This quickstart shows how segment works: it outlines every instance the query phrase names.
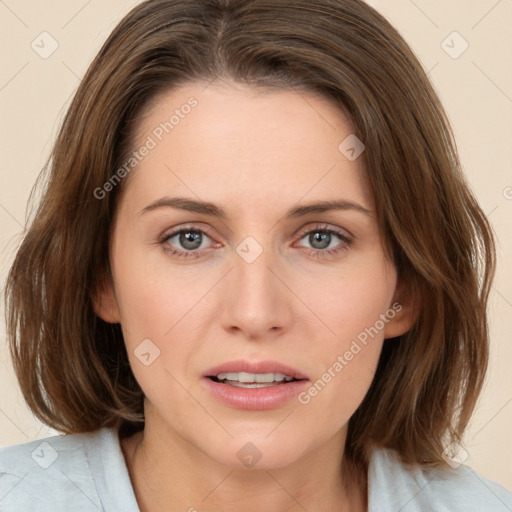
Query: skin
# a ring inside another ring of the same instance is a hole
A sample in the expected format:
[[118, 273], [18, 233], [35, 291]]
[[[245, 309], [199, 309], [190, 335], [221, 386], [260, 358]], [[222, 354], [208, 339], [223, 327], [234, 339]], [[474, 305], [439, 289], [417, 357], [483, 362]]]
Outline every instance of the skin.
[[[137, 166], [124, 183], [115, 220], [111, 245], [112, 281], [95, 297], [95, 310], [105, 321], [121, 323], [133, 371], [145, 394], [146, 430], [121, 443], [141, 511], [283, 511], [367, 510], [367, 481], [354, 486], [339, 469], [349, 420], [362, 401], [372, 381], [384, 340], [408, 331], [413, 319], [393, 264], [386, 256], [374, 213], [374, 202], [365, 178], [364, 155], [351, 162], [337, 148], [354, 129], [337, 107], [324, 98], [290, 89], [266, 92], [227, 82], [210, 84], [192, 83], [157, 97], [138, 122], [134, 147], [139, 148], [156, 127], [193, 95], [199, 103]], [[222, 404], [201, 383], [205, 370], [232, 359], [277, 360], [304, 372], [314, 383], [347, 350], [358, 334], [374, 324], [398, 300], [404, 308], [305, 406], [295, 399], [266, 411], [240, 410]], [[178, 196], [215, 203], [227, 213], [226, 219], [164, 206], [140, 213], [147, 205], [164, 196]], [[311, 202], [342, 199], [356, 203], [370, 211], [334, 210], [286, 220], [288, 209]], [[178, 235], [164, 242], [162, 236], [190, 227], [206, 231], [196, 257], [173, 256], [166, 248], [187, 252]], [[133, 354], [142, 340], [148, 338], [160, 349], [160, 356], [147, 367]], [[252, 236], [264, 251], [253, 263], [247, 263], [235, 250], [247, 236]], [[253, 468], [247, 468], [236, 454], [249, 441], [263, 456]], [[340, 231], [351, 239], [349, 244], [332, 235], [323, 245], [307, 232], [323, 234], [326, 227]], [[326, 250], [339, 249], [325, 258]]]

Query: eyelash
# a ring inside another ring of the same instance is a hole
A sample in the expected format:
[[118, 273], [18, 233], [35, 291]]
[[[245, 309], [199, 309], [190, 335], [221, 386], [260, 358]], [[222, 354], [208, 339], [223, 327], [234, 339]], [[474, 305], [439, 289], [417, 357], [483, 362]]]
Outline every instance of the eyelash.
[[[313, 233], [325, 233], [336, 236], [342, 243], [337, 246], [333, 249], [314, 249], [305, 247], [301, 248], [311, 256], [318, 258], [332, 258], [349, 247], [353, 240], [342, 232], [324, 225], [319, 225], [314, 228], [304, 230], [299, 233], [299, 241]], [[164, 250], [175, 256], [184, 258], [191, 257], [196, 258], [202, 256], [197, 249], [192, 251], [182, 251], [166, 246], [169, 240], [182, 233], [186, 233], [190, 232], [203, 234], [212, 239], [207, 230], [196, 228], [192, 226], [186, 226], [165, 235], [158, 241], [164, 246]]]

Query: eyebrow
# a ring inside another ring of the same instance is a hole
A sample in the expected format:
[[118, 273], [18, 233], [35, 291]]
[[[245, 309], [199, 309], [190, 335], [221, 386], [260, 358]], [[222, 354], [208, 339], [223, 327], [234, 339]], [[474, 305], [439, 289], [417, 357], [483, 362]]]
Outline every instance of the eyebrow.
[[[142, 209], [138, 214], [144, 214], [151, 211], [162, 208], [173, 208], [207, 215], [217, 217], [223, 219], [227, 218], [226, 212], [220, 207], [210, 202], [201, 201], [183, 197], [175, 197], [171, 198], [166, 196], [156, 200]], [[291, 209], [285, 214], [284, 218], [298, 218], [313, 213], [321, 213], [334, 210], [340, 210], [345, 211], [350, 210], [362, 213], [371, 216], [373, 215], [372, 211], [354, 202], [346, 200], [329, 200], [310, 203], [298, 206]]]

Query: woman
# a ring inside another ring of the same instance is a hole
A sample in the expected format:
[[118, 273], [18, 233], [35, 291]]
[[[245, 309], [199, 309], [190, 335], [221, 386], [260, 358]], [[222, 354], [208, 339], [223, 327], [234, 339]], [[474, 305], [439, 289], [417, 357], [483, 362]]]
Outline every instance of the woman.
[[42, 202], [12, 266], [6, 291], [9, 337], [16, 372], [27, 403], [42, 421], [67, 435], [5, 449], [0, 454], [1, 510], [91, 510], [285, 511], [512, 510], [512, 494], [452, 459], [481, 390], [488, 359], [487, 299], [494, 271], [494, 243], [490, 226], [464, 181], [446, 116], [421, 66], [403, 39], [378, 13], [359, 0], [286, 1], [282, 0], [151, 0], [136, 7], [117, 26], [90, 67], [73, 100], [48, 164], [49, 180]]

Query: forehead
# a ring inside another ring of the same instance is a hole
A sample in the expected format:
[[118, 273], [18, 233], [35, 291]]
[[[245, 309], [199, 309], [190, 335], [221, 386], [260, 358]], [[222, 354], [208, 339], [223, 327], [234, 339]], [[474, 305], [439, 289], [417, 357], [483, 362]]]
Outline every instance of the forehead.
[[342, 110], [330, 100], [315, 94], [291, 88], [266, 90], [231, 84], [219, 84], [191, 83], [161, 94], [153, 100], [140, 118], [135, 130], [133, 152], [145, 153], [129, 176], [128, 194], [135, 195], [142, 201], [149, 201], [164, 193], [194, 196], [214, 202], [259, 208], [282, 202], [298, 202], [303, 196], [306, 200], [343, 198], [357, 201], [372, 209], [372, 199], [367, 186], [364, 165], [364, 154], [352, 162], [339, 148], [348, 137], [353, 137], [354, 127]]

